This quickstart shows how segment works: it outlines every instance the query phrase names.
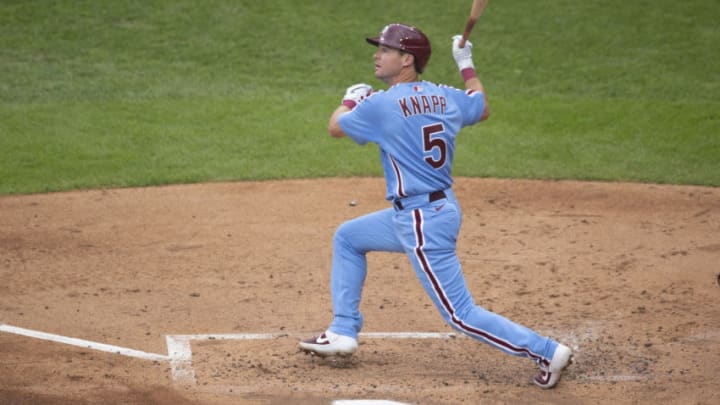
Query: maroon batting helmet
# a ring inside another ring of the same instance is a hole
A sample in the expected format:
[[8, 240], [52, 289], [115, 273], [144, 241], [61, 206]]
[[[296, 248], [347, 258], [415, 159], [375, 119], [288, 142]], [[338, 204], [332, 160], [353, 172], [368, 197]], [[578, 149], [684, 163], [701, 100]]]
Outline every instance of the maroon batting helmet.
[[396, 23], [385, 26], [378, 37], [366, 38], [367, 42], [376, 46], [383, 45], [412, 54], [415, 58], [415, 67], [418, 73], [422, 73], [431, 55], [431, 47], [430, 42], [424, 33], [421, 32], [418, 28], [403, 24]]

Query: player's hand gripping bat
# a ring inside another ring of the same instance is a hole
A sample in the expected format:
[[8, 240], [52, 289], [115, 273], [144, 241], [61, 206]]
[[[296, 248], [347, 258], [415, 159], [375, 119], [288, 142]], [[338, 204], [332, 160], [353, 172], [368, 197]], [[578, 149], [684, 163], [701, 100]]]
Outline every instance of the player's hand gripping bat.
[[463, 48], [477, 20], [481, 15], [489, 0], [473, 0], [473, 2], [469, 18], [468, 18], [462, 38], [458, 44], [460, 48]]

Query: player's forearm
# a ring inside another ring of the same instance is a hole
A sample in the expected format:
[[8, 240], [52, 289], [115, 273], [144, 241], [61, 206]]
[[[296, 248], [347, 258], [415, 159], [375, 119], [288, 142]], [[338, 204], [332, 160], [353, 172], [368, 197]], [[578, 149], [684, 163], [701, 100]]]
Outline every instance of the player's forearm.
[[473, 68], [472, 71], [464, 70], [462, 74], [465, 84], [466, 89], [473, 90], [482, 93], [484, 98], [484, 111], [480, 119], [481, 122], [489, 118], [489, 109], [487, 96], [484, 85], [482, 83], [476, 75]]
[[482, 94], [484, 99], [484, 111], [479, 121], [485, 121], [489, 116], [488, 101], [484, 86], [477, 76], [472, 56], [472, 43], [467, 40], [462, 48], [459, 43], [463, 41], [463, 37], [459, 35], [453, 36], [453, 43], [452, 48], [453, 56], [465, 84], [466, 89], [473, 90]]
[[339, 124], [339, 116], [351, 110], [346, 106], [341, 104], [332, 114], [329, 121], [328, 126], [328, 131], [331, 137], [340, 138], [346, 136], [346, 135], [342, 129]]
[[472, 77], [466, 80], [465, 81], [465, 87], [468, 89], [474, 90], [482, 93], [485, 94], [485, 89], [483, 85], [480, 80], [476, 77]]

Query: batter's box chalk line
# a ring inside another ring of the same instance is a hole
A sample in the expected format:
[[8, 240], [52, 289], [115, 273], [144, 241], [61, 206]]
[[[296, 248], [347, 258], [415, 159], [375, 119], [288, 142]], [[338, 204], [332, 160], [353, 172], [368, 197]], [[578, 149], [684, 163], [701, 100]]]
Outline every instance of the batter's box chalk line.
[[[202, 334], [186, 335], [166, 335], [167, 355], [146, 352], [138, 350], [65, 336], [32, 330], [0, 323], [0, 332], [8, 333], [43, 340], [146, 360], [169, 363], [173, 381], [178, 384], [191, 385], [196, 385], [195, 372], [192, 363], [192, 351], [191, 342], [196, 341], [221, 340], [267, 340], [288, 337], [287, 333]], [[416, 332], [376, 332], [372, 333], [361, 333], [360, 337], [368, 339], [448, 339], [465, 336], [452, 333]], [[573, 347], [576, 352], [582, 356], [581, 346], [596, 337], [600, 327], [599, 323], [589, 326], [581, 327], [576, 331], [568, 331], [555, 335], [565, 337]], [[720, 336], [720, 330], [707, 330], [688, 336], [685, 340], [692, 341], [717, 340]], [[601, 376], [585, 376], [585, 379], [608, 381], [630, 381], [637, 380], [643, 377], [631, 375], [605, 375]], [[396, 402], [378, 401], [365, 402], [352, 400], [336, 401], [332, 405], [401, 404]]]
[[[191, 341], [222, 340], [267, 340], [290, 336], [283, 333], [210, 334], [176, 335], [166, 335], [166, 342], [168, 349], [168, 355], [164, 355], [86, 340], [33, 330], [0, 323], [0, 332], [2, 332], [89, 349], [152, 361], [169, 362], [173, 381], [180, 384], [192, 385], [196, 384], [195, 373], [192, 364], [192, 354]], [[455, 333], [409, 332], [377, 332], [375, 333], [361, 333], [360, 336], [366, 338], [389, 339], [446, 339], [456, 337]]]
[[154, 361], [167, 361], [171, 360], [170, 356], [144, 352], [137, 350], [85, 340], [48, 333], [22, 328], [0, 323], [0, 332], [4, 332], [53, 342], [105, 352], [117, 354], [125, 356]]
[[[196, 341], [219, 340], [267, 340], [290, 336], [287, 334], [269, 333], [267, 334], [210, 334], [188, 335], [170, 335], [166, 336], [170, 364], [171, 368], [172, 378], [176, 383], [188, 385], [194, 385], [196, 382], [194, 369], [192, 363], [192, 355], [191, 342]], [[455, 333], [413, 332], [375, 332], [373, 333], [360, 333], [359, 337], [374, 339], [445, 339], [457, 337]]]

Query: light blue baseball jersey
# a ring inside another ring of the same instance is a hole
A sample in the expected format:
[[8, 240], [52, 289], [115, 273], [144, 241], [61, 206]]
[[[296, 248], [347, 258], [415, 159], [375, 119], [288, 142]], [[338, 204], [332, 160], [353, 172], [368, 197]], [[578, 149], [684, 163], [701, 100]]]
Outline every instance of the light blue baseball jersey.
[[397, 84], [384, 91], [375, 92], [351, 111], [339, 117], [339, 123], [343, 131], [358, 144], [363, 145], [370, 141], [379, 145], [383, 169], [386, 180], [388, 200], [443, 190], [452, 187], [451, 169], [454, 157], [455, 139], [461, 128], [479, 122], [486, 104], [482, 93], [423, 81]]
[[[361, 145], [371, 142], [378, 144], [387, 185], [387, 200], [399, 200], [400, 204], [347, 221], [340, 226], [334, 236], [331, 287], [334, 317], [329, 331], [356, 339], [364, 324], [360, 307], [361, 294], [367, 273], [366, 253], [374, 251], [405, 252], [424, 289], [447, 323], [457, 330], [513, 355], [526, 357], [546, 366], [558, 346], [556, 342], [476, 304], [467, 286], [456, 251], [456, 243], [460, 228], [462, 212], [452, 190], [451, 169], [454, 157], [455, 139], [461, 128], [479, 121], [486, 105], [482, 93], [423, 82], [397, 84], [384, 91], [376, 92], [359, 104], [351, 111], [340, 116], [339, 123], [345, 134]], [[430, 200], [430, 193], [443, 190], [440, 200]]]

